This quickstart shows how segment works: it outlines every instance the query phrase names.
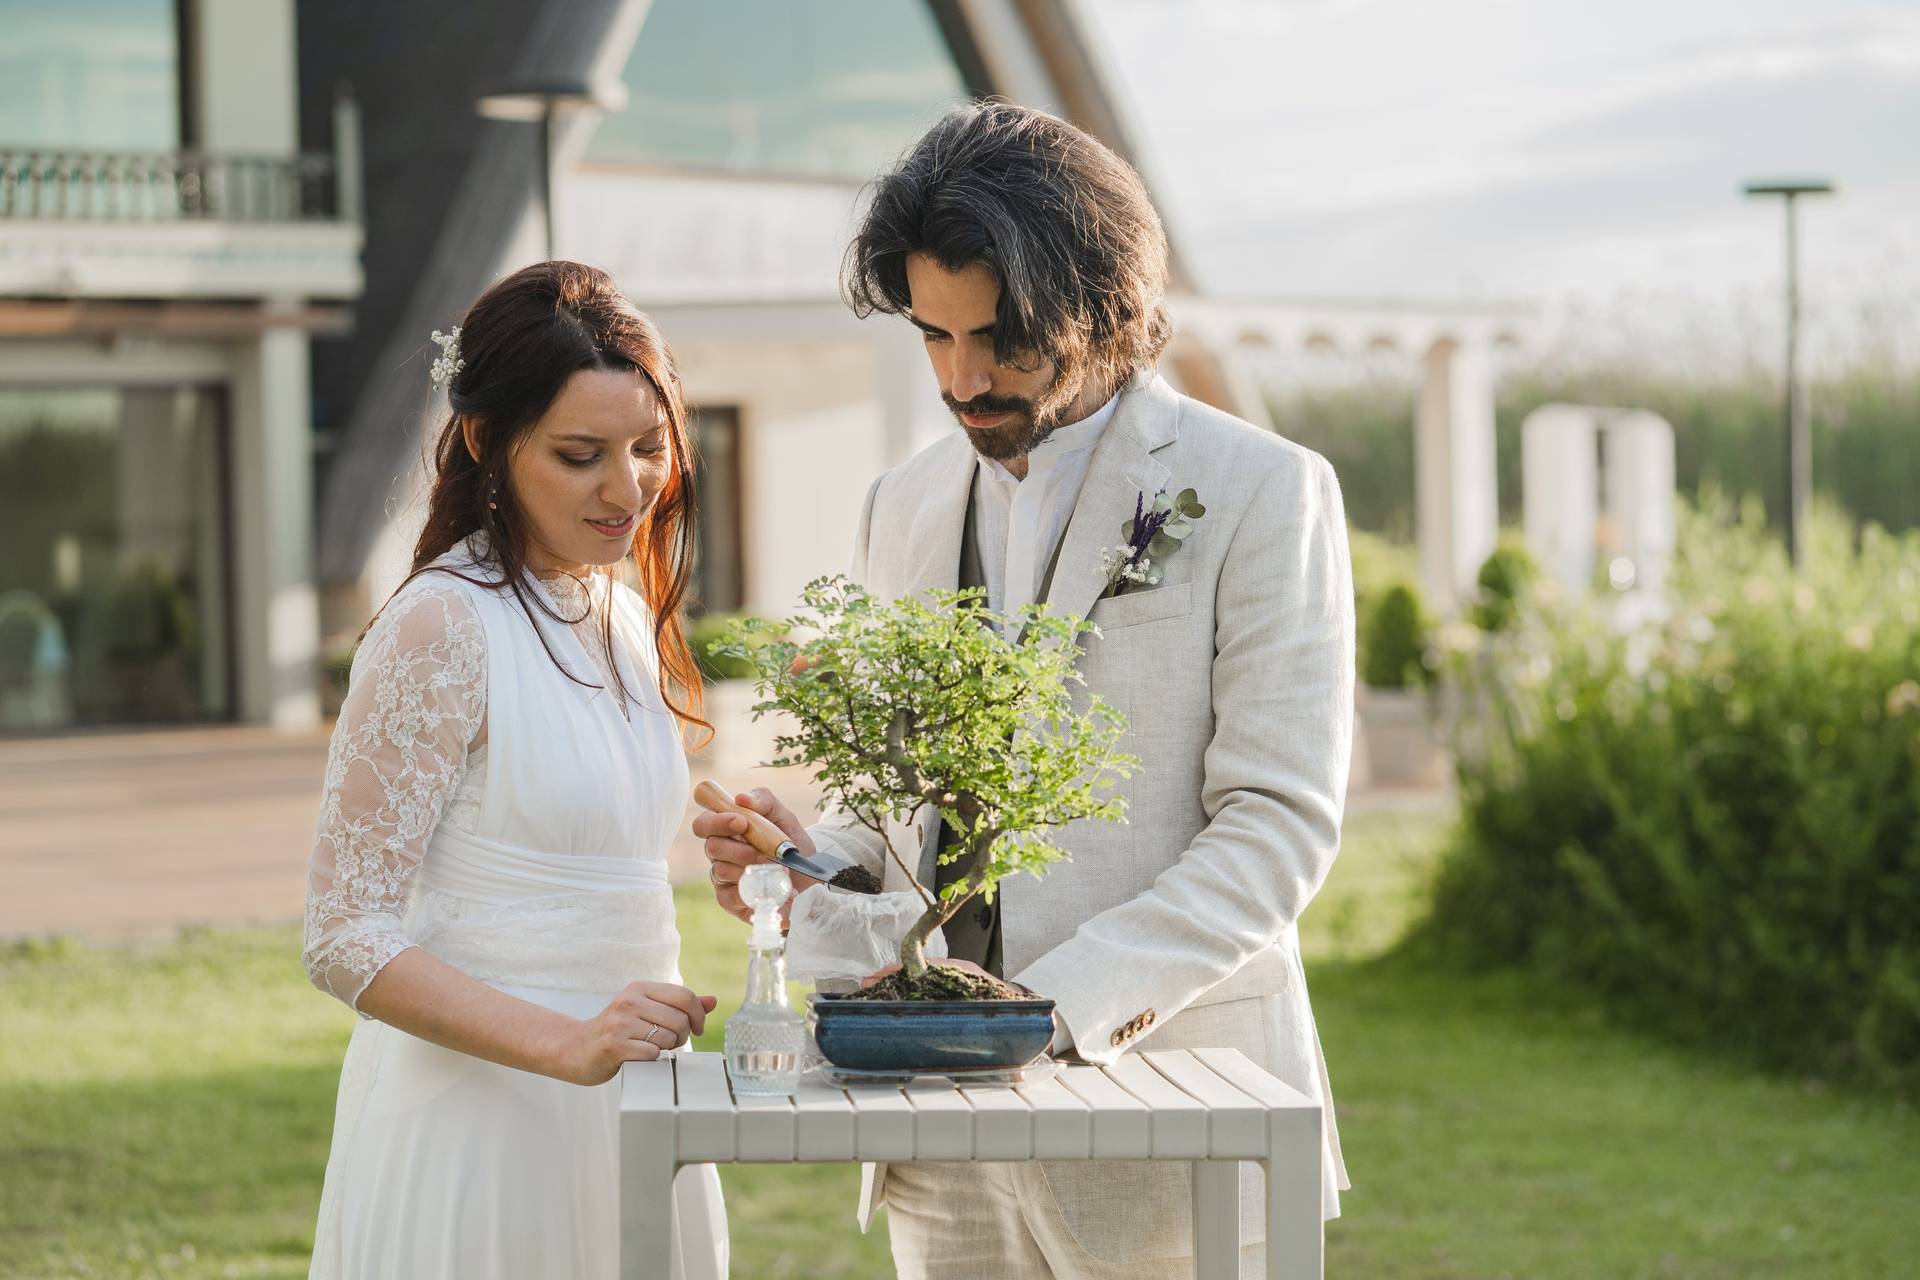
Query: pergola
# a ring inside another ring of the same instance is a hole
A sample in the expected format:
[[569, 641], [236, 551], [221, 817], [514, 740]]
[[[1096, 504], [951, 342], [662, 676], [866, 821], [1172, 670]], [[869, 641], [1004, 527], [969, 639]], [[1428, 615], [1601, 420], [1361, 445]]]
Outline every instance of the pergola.
[[1178, 337], [1168, 359], [1186, 390], [1258, 425], [1272, 427], [1263, 390], [1248, 364], [1251, 353], [1321, 350], [1355, 354], [1397, 353], [1420, 365], [1420, 382], [1415, 404], [1416, 536], [1423, 587], [1434, 606], [1450, 613], [1471, 594], [1474, 577], [1495, 543], [1498, 521], [1493, 353], [1496, 347], [1523, 345], [1533, 322], [1527, 311], [1515, 306], [1425, 306], [1318, 301], [1242, 300], [1186, 295], [1169, 300]]

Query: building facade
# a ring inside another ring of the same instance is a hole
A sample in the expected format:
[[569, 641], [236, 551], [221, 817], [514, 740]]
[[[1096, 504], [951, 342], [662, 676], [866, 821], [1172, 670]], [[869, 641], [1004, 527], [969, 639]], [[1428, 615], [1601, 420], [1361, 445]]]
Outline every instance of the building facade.
[[[605, 267], [662, 328], [680, 361], [702, 466], [696, 610], [785, 612], [809, 579], [844, 566], [870, 479], [951, 429], [914, 330], [901, 320], [853, 318], [838, 296], [837, 271], [867, 183], [954, 102], [996, 94], [1075, 120], [1157, 180], [1082, 0], [421, 0], [0, 0], [9, 40], [0, 56], [0, 733], [209, 719], [306, 726], [321, 715], [319, 655], [342, 654], [407, 568], [423, 511], [426, 452], [447, 416], [428, 379], [432, 330], [448, 328], [492, 281], [552, 251]], [[1418, 417], [1422, 557], [1443, 605], [1494, 542], [1491, 345], [1509, 335], [1501, 316], [1214, 298], [1187, 274], [1181, 227], [1170, 223], [1176, 340], [1160, 368], [1181, 389], [1264, 424], [1266, 411], [1246, 353], [1298, 343], [1396, 347], [1426, 370]], [[481, 115], [482, 97], [555, 86], [619, 87], [617, 109], [520, 124]]]
[[[1156, 182], [1095, 23], [1079, 0], [579, 0], [562, 5], [475, 0], [468, 21], [448, 26], [430, 5], [337, 1], [302, 9], [308, 103], [350, 74], [368, 119], [369, 283], [354, 334], [317, 354], [331, 412], [318, 559], [330, 634], [344, 641], [405, 573], [423, 509], [422, 457], [446, 410], [428, 393], [429, 331], [450, 325], [487, 284], [546, 251], [604, 266], [664, 331], [681, 365], [701, 457], [701, 553], [694, 607], [785, 612], [810, 578], [846, 566], [861, 500], [872, 477], [951, 429], [913, 329], [897, 319], [855, 320], [838, 297], [837, 271], [867, 183], [955, 101], [994, 94], [1059, 114], [1090, 130]], [[1434, 598], [1446, 605], [1494, 545], [1491, 346], [1512, 337], [1511, 317], [1458, 311], [1224, 300], [1206, 296], [1186, 271], [1180, 226], [1169, 224], [1177, 337], [1161, 371], [1185, 391], [1265, 424], [1263, 395], [1244, 358], [1250, 349], [1333, 342], [1401, 350], [1424, 371], [1418, 416], [1422, 556]], [[541, 182], [539, 126], [480, 119], [474, 100], [517, 85], [614, 85], [617, 111], [574, 115], [551, 128], [551, 181]]]
[[[356, 178], [351, 157], [299, 151], [294, 0], [108, 0], [82, 5], [0, 0], [0, 375], [0, 733], [45, 732], [97, 726], [239, 720], [297, 726], [317, 718], [318, 613], [312, 568], [312, 486], [308, 359], [310, 334], [344, 326], [360, 284]], [[349, 154], [356, 132], [348, 103], [334, 131]]]

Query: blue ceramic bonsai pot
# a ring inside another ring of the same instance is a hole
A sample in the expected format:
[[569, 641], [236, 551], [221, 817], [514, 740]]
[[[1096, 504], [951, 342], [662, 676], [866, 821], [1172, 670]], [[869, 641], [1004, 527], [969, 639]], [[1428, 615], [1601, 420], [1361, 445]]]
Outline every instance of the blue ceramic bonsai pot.
[[956, 1068], [1010, 1068], [1025, 1065], [1046, 1049], [1054, 1035], [1053, 999], [897, 1001], [852, 999], [822, 993], [812, 999], [815, 1039], [821, 1054], [835, 1066], [855, 1070], [936, 1070]]

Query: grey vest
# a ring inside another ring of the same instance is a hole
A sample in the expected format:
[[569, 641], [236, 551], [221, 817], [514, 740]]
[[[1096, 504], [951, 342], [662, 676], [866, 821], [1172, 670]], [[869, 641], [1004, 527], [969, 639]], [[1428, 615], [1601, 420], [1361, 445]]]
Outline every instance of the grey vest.
[[[976, 896], [942, 928], [950, 957], [973, 962], [995, 976], [1004, 978], [999, 898], [997, 894], [991, 904]], [[961, 542], [958, 582], [960, 588], [985, 588], [987, 584], [977, 545], [973, 489], [970, 485]], [[957, 878], [958, 864], [939, 865], [936, 858], [945, 856], [954, 843], [954, 832], [942, 823], [932, 876], [937, 893]], [[1039, 599], [1046, 599], [1064, 540], [1064, 532], [1051, 550], [1039, 592]], [[929, 869], [922, 866], [921, 880], [926, 884]]]

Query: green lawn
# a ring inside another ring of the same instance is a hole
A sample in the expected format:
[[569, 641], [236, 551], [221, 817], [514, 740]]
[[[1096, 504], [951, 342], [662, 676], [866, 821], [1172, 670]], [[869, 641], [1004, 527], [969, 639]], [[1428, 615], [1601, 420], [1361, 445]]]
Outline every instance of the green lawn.
[[[1920, 1245], [1911, 1217], [1920, 1194], [1920, 1122], [1903, 1103], [1769, 1078], [1627, 1034], [1520, 978], [1440, 975], [1382, 950], [1403, 926], [1439, 828], [1432, 815], [1377, 813], [1354, 818], [1339, 866], [1304, 924], [1315, 996], [1355, 1187], [1328, 1238], [1332, 1277], [1566, 1277], [1892, 1277], [1913, 1275]], [[291, 929], [190, 934], [165, 947], [130, 952], [55, 946], [16, 948], [0, 961], [0, 1276], [302, 1277], [349, 1014], [304, 984]], [[850, 1223], [857, 1169], [812, 1166], [726, 1170], [738, 1277], [888, 1275], [883, 1228], [862, 1239]], [[745, 929], [710, 909], [697, 889], [681, 897], [687, 975], [695, 987], [737, 1000]]]

